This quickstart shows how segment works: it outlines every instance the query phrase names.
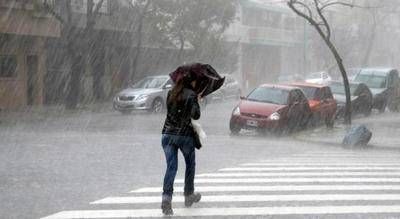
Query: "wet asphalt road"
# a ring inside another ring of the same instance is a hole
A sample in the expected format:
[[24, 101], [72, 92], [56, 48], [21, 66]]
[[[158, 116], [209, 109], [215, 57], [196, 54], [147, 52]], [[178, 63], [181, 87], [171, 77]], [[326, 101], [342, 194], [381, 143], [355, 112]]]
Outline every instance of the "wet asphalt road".
[[[7, 120], [0, 125], [0, 206], [1, 218], [39, 218], [62, 211], [94, 208], [87, 203], [111, 196], [126, 196], [129, 191], [146, 187], [161, 186], [165, 167], [164, 158], [160, 144], [160, 133], [165, 115], [150, 114], [141, 112], [125, 115], [109, 110], [98, 112], [83, 111], [79, 113], [59, 113], [40, 115], [38, 119], [22, 119], [17, 117]], [[320, 152], [335, 150], [347, 152], [336, 143], [318, 143], [319, 139], [315, 141], [308, 141], [308, 137], [320, 132], [326, 133], [324, 127], [312, 132], [308, 131], [291, 136], [279, 138], [258, 136], [250, 132], [244, 133], [240, 136], [230, 136], [228, 126], [230, 114], [236, 102], [229, 101], [225, 103], [213, 103], [203, 112], [201, 122], [208, 136], [205, 146], [197, 153], [197, 173], [211, 173], [223, 168], [236, 166], [243, 163], [272, 159], [290, 160], [290, 156], [307, 152], [307, 151]], [[382, 153], [400, 153], [396, 148], [384, 149], [379, 147], [379, 142], [375, 142], [376, 148], [362, 150], [362, 154], [372, 155]], [[393, 118], [399, 116], [390, 114], [389, 116], [375, 115], [365, 121], [375, 124], [380, 117], [387, 124], [393, 124]], [[184, 171], [184, 164], [180, 155], [178, 178], [182, 178]], [[369, 218], [382, 217], [400, 217], [400, 215], [379, 215], [369, 214]], [[365, 218], [366, 215], [340, 215], [344, 218]], [[391, 131], [396, 132], [400, 126], [388, 126]], [[399, 204], [399, 201], [389, 201], [384, 204]], [[322, 205], [318, 202], [309, 202], [313, 205]], [[158, 203], [151, 208], [159, 208]], [[265, 206], [259, 203], [254, 206]], [[336, 218], [334, 215], [326, 218]], [[293, 218], [300, 218], [300, 214]]]

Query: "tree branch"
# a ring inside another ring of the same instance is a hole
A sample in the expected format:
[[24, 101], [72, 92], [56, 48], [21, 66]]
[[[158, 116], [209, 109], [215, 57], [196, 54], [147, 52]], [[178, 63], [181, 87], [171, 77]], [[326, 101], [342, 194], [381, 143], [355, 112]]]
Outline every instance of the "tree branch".
[[326, 18], [325, 17], [322, 12], [320, 5], [320, 2], [318, 0], [314, 0], [315, 7], [317, 12], [319, 16], [323, 22], [324, 25], [326, 29], [326, 36], [330, 41], [331, 35], [331, 30]]
[[[308, 16], [311, 20], [312, 16], [312, 12], [310, 8], [305, 4], [302, 2], [300, 2], [296, 0], [291, 0], [287, 3], [289, 4], [289, 3], [293, 5], [294, 8], [294, 4], [297, 4], [301, 6], [306, 10], [308, 11]], [[306, 16], [307, 16], [304, 12], [303, 14]], [[300, 12], [297, 8], [296, 10], [298, 10]]]
[[95, 10], [93, 12], [94, 15], [97, 15], [100, 9], [101, 8], [104, 1], [105, 0], [100, 0], [96, 5]]
[[[292, 9], [295, 13], [301, 17], [302, 17], [306, 20], [312, 25], [314, 25], [318, 26], [318, 23], [313, 20], [312, 18], [312, 14], [311, 10], [308, 6], [301, 2], [299, 2], [296, 0], [289, 0], [287, 3], [288, 7]], [[308, 16], [304, 13], [299, 10], [299, 9], [295, 7], [295, 4], [301, 5], [303, 7], [307, 10], [309, 14]]]
[[358, 6], [354, 4], [343, 2], [336, 1], [334, 2], [328, 3], [324, 5], [320, 8], [321, 11], [330, 6], [337, 5], [345, 6], [353, 8], [354, 7], [358, 7], [362, 8], [364, 6]]

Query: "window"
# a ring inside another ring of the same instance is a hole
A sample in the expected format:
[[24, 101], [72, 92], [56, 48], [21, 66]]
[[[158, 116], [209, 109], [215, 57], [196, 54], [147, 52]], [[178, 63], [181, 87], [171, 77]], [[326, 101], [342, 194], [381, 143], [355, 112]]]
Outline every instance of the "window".
[[16, 74], [17, 60], [15, 55], [0, 55], [0, 78], [3, 77], [8, 77], [6, 78], [12, 77], [16, 77]]
[[317, 99], [318, 88], [313, 87], [299, 86], [302, 90], [303, 91], [306, 98], [310, 100], [315, 99]]
[[298, 90], [292, 90], [289, 95], [288, 102], [288, 104], [300, 103], [301, 102], [305, 99], [303, 96], [303, 95], [302, 91]]
[[331, 91], [329, 87], [326, 87], [321, 90], [323, 90], [321, 99], [323, 100], [328, 99], [333, 99], [333, 96]]
[[287, 101], [289, 93], [287, 90], [279, 89], [280, 88], [264, 87], [259, 87], [254, 90], [248, 95], [247, 100], [252, 101], [260, 102], [277, 104], [279, 105], [283, 105], [287, 104]]

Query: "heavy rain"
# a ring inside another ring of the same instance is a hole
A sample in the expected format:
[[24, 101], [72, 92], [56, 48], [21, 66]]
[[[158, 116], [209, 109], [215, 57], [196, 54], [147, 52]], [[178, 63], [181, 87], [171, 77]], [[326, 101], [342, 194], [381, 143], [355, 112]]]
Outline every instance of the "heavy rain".
[[[400, 218], [400, 78], [400, 1], [394, 0], [0, 0], [0, 218], [14, 219], [29, 218], [63, 219], [84, 218], [161, 218], [165, 216], [187, 218]], [[179, 147], [178, 160], [175, 167], [174, 158]], [[197, 139], [203, 147], [195, 149]], [[194, 190], [189, 182], [194, 175]]]

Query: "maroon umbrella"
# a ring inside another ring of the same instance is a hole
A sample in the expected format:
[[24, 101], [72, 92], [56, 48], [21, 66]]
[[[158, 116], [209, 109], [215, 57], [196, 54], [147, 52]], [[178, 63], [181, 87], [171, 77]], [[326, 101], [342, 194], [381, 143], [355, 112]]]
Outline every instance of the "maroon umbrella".
[[202, 97], [206, 96], [220, 88], [224, 84], [225, 77], [221, 77], [216, 71], [215, 69], [208, 64], [196, 63], [191, 64], [183, 65], [179, 67], [173, 72], [169, 74], [171, 78], [175, 83], [181, 79], [185, 76], [190, 76], [196, 78], [197, 83], [195, 88], [195, 92], [199, 94], [202, 93]]

